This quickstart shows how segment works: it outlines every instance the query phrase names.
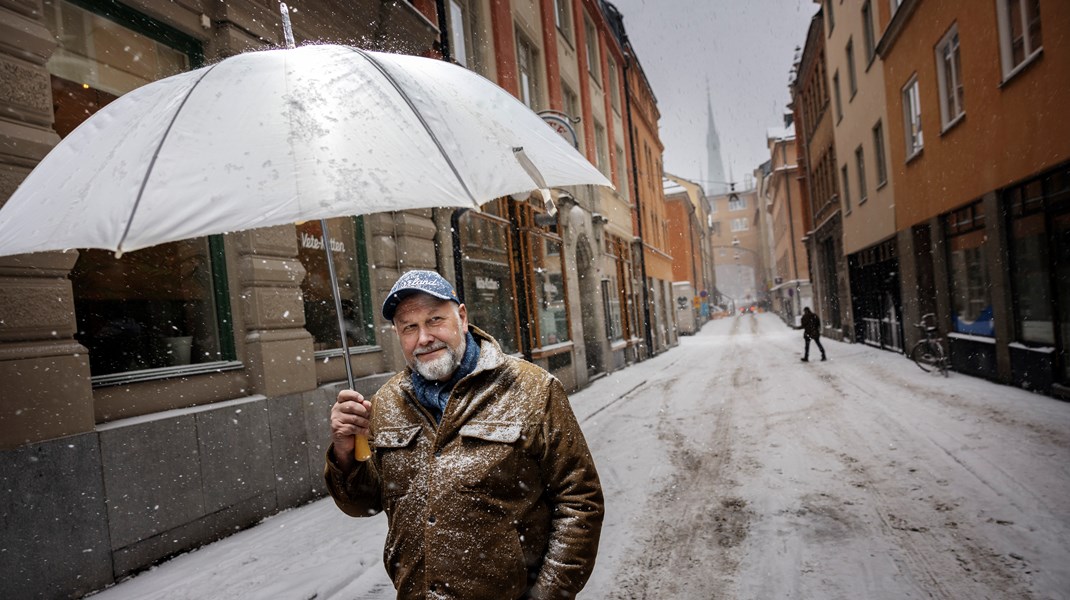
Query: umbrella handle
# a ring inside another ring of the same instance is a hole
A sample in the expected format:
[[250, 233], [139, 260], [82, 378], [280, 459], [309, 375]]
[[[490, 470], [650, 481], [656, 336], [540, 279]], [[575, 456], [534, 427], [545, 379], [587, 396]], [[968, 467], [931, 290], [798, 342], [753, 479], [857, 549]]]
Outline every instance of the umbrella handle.
[[357, 461], [363, 462], [369, 460], [372, 455], [367, 436], [361, 435], [357, 435], [355, 438], [354, 456]]

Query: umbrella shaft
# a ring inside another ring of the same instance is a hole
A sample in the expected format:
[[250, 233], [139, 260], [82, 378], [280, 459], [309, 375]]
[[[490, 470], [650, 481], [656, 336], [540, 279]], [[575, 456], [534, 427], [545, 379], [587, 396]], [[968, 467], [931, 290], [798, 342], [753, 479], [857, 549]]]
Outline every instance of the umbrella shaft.
[[343, 360], [346, 371], [349, 389], [354, 389], [354, 378], [350, 361], [350, 353], [344, 318], [333, 255], [329, 238], [327, 219], [321, 219], [321, 234], [322, 242], [327, 261], [331, 286], [336, 312], [343, 353]]

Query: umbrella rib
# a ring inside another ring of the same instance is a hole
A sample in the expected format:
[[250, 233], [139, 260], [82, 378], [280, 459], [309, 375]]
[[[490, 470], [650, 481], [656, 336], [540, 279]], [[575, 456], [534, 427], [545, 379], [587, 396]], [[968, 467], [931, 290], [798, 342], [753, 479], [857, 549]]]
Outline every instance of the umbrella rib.
[[165, 142], [174, 124], [194, 90], [208, 74], [220, 63], [216, 63], [206, 69], [202, 75], [196, 80], [186, 93], [171, 119], [154, 152], [139, 188], [136, 198], [125, 228], [117, 246], [117, 256], [124, 252], [122, 247], [130, 231], [134, 218], [139, 207], [148, 181], [153, 171], [155, 164]]
[[419, 121], [438, 149], [440, 154], [447, 163], [477, 210], [479, 209], [479, 203], [471, 191], [454, 163], [446, 152], [440, 141], [423, 116], [408, 95], [390, 73], [376, 60], [370, 54], [359, 48], [346, 46], [351, 50], [359, 54], [371, 63], [392, 85]]

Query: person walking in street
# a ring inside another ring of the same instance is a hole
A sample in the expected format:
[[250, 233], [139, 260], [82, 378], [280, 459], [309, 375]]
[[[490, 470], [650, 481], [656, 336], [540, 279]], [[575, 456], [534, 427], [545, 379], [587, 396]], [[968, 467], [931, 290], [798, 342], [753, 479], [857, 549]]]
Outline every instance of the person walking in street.
[[[337, 506], [349, 516], [364, 517], [385, 511], [388, 522], [383, 561], [400, 599], [441, 598], [472, 600], [570, 599], [584, 587], [594, 567], [604, 512], [604, 498], [594, 462], [561, 382], [538, 366], [505, 354], [493, 337], [468, 323], [466, 306], [461, 304], [452, 285], [434, 271], [410, 271], [399, 278], [382, 305], [382, 316], [393, 323], [407, 365], [368, 400], [354, 390], [341, 390], [330, 414], [331, 444], [327, 451], [325, 473], [327, 487]], [[373, 450], [371, 459], [361, 463], [354, 458], [354, 435], [368, 435]]]
[[804, 355], [800, 360], [806, 362], [808, 361], [811, 340], [813, 340], [820, 352], [822, 361], [826, 361], [826, 354], [820, 340], [821, 334], [821, 322], [819, 317], [808, 307], [804, 307], [804, 313], [801, 319], [801, 324], [804, 336]]

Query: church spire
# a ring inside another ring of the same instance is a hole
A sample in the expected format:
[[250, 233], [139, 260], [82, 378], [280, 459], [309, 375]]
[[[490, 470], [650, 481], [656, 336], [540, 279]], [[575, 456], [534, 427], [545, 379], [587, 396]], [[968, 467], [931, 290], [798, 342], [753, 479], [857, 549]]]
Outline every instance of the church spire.
[[717, 133], [712, 110], [712, 98], [708, 77], [707, 80], [708, 116], [707, 148], [708, 158], [707, 179], [704, 183], [708, 194], [715, 195], [726, 193], [728, 189], [726, 181], [720, 147], [719, 137]]

